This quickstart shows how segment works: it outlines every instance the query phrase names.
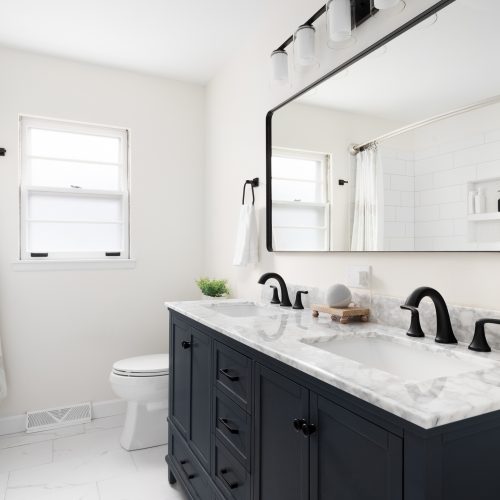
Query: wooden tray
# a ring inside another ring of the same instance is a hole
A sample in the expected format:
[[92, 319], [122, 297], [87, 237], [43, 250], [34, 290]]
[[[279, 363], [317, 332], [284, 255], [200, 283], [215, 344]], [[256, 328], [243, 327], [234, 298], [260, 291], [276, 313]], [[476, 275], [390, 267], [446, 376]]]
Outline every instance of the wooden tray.
[[314, 317], [318, 317], [320, 312], [330, 314], [332, 320], [337, 321], [343, 324], [349, 323], [352, 320], [357, 319], [363, 322], [367, 322], [369, 320], [369, 316], [370, 310], [367, 308], [352, 307], [344, 308], [333, 308], [326, 305], [319, 305], [315, 304], [311, 306], [312, 313]]

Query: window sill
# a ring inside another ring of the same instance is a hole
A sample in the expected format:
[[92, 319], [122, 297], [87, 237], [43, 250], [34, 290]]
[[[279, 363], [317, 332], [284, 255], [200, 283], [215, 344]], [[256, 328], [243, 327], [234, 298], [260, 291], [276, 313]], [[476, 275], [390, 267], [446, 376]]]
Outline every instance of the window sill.
[[125, 269], [132, 269], [136, 267], [136, 263], [135, 259], [91, 259], [85, 260], [35, 260], [17, 261], [12, 263], [13, 271], [55, 271], [78, 270], [102, 270]]

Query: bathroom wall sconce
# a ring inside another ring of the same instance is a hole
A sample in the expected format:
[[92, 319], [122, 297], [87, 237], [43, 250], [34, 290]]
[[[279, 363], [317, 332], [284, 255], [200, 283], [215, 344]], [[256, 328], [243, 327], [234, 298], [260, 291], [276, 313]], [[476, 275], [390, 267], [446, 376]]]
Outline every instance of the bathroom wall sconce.
[[284, 49], [279, 49], [272, 52], [271, 57], [272, 78], [276, 82], [284, 85], [289, 83], [288, 58], [288, 54]]
[[400, 3], [401, 0], [374, 0], [374, 7], [379, 10], [384, 10], [392, 8], [396, 6]]
[[306, 24], [299, 26], [294, 35], [294, 46], [293, 44], [294, 62], [297, 67], [308, 67], [314, 65], [316, 62], [316, 46], [315, 42], [316, 30], [313, 25]]
[[352, 35], [352, 8], [350, 0], [329, 0], [326, 5], [326, 18], [327, 22], [328, 44], [332, 43], [332, 48], [336, 42], [343, 42], [350, 39]]
[[6, 149], [4, 148], [0, 148], [0, 156], [5, 156], [6, 154]]
[[271, 54], [271, 68], [273, 81], [280, 84], [289, 83], [290, 77], [288, 67], [288, 57], [285, 49], [293, 43], [293, 56], [294, 68], [298, 71], [302, 71], [315, 65], [319, 65], [319, 61], [316, 55], [316, 30], [313, 23], [326, 13], [326, 19], [328, 46], [333, 49], [345, 48], [347, 43], [356, 40], [352, 34], [353, 29], [361, 24], [372, 16], [378, 11], [376, 7], [378, 2], [382, 8], [389, 8], [399, 4], [403, 0], [328, 0], [310, 19], [304, 23], [284, 42]]

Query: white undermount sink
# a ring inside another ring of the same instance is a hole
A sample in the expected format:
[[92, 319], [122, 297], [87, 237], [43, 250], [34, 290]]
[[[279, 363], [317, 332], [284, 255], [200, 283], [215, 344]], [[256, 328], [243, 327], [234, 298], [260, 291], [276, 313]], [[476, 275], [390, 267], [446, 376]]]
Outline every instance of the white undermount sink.
[[278, 306], [272, 308], [257, 304], [253, 302], [249, 302], [247, 303], [213, 303], [203, 306], [207, 308], [230, 317], [252, 317], [256, 316], [263, 317], [261, 316], [268, 317], [273, 315], [282, 313]]
[[462, 353], [442, 347], [417, 342], [413, 340], [375, 333], [368, 334], [340, 335], [330, 338], [302, 339], [301, 342], [336, 355], [353, 360], [366, 366], [380, 370], [412, 382], [416, 382], [443, 377], [453, 376], [468, 372], [483, 370], [491, 367], [492, 363], [485, 359]]

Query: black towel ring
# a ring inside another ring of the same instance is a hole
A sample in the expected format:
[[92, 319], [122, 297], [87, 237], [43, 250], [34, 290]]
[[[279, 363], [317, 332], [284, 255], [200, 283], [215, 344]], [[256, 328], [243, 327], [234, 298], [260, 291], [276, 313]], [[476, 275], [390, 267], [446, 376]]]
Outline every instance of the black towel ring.
[[242, 202], [243, 206], [245, 204], [245, 200], [246, 186], [249, 185], [251, 186], [252, 196], [252, 205], [254, 205], [255, 201], [255, 199], [254, 188], [259, 186], [259, 178], [255, 178], [251, 180], [246, 180], [244, 183], [243, 189]]

